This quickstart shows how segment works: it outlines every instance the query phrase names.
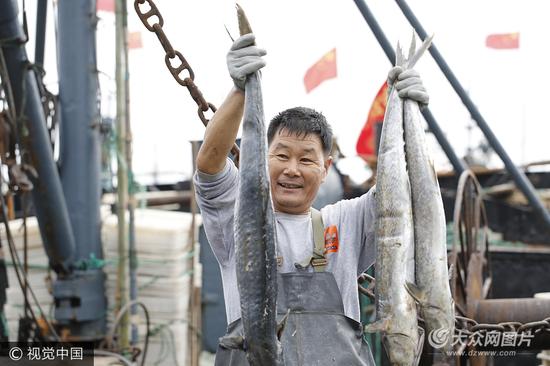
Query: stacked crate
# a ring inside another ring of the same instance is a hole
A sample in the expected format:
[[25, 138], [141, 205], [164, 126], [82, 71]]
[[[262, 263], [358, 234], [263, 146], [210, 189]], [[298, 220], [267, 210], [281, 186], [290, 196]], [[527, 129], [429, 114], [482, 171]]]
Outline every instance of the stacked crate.
[[[186, 365], [188, 356], [189, 323], [189, 301], [194, 255], [198, 256], [196, 239], [190, 236], [192, 215], [188, 213], [146, 209], [137, 209], [135, 213], [135, 237], [138, 266], [137, 271], [138, 301], [142, 302], [148, 309], [150, 317], [152, 334], [150, 338], [146, 365]], [[28, 276], [29, 282], [46, 316], [51, 319], [53, 315], [53, 298], [50, 291], [50, 282], [48, 278], [48, 259], [43, 246], [36, 218], [30, 216], [27, 220], [27, 241], [29, 272]], [[102, 237], [107, 278], [106, 289], [107, 293], [110, 328], [115, 317], [114, 310], [117, 278], [118, 242], [117, 217], [113, 214], [103, 213]], [[10, 340], [17, 340], [18, 319], [23, 315], [24, 298], [17, 279], [7, 245], [5, 227], [0, 224], [0, 231], [8, 272], [9, 287], [5, 312], [10, 332]], [[12, 220], [10, 224], [11, 232], [21, 261], [23, 261], [24, 235], [22, 220]], [[145, 318], [142, 311], [138, 306], [138, 314], [131, 320], [137, 325], [139, 337], [139, 346], [142, 347], [146, 331]], [[35, 313], [39, 315], [37, 308], [33, 306]], [[201, 217], [197, 215], [197, 226]], [[195, 272], [201, 273], [195, 266]]]
[[[146, 365], [185, 365], [188, 355], [189, 301], [193, 261], [195, 241], [190, 235], [192, 215], [187, 213], [145, 209], [137, 209], [135, 213], [135, 241], [138, 266], [137, 273], [138, 301], [142, 302], [148, 309], [151, 321], [151, 330], [153, 335], [150, 339]], [[106, 263], [105, 270], [107, 274], [107, 295], [109, 302], [110, 314], [114, 315], [112, 310], [115, 304], [117, 266], [118, 260], [118, 241], [117, 218], [114, 214], [105, 219], [103, 226], [103, 240]], [[143, 341], [146, 332], [145, 321], [142, 310], [138, 308], [138, 315], [133, 319], [138, 326], [140, 341]]]
[[[53, 299], [49, 292], [50, 284], [48, 273], [48, 259], [43, 246], [39, 230], [38, 223], [35, 217], [30, 217], [26, 219], [27, 233], [28, 281], [39, 303], [47, 318], [53, 315]], [[23, 316], [24, 312], [24, 296], [18, 281], [10, 253], [5, 225], [2, 223], [0, 226], [0, 236], [2, 240], [2, 248], [7, 266], [9, 288], [7, 290], [7, 302], [4, 309], [9, 330], [9, 338], [11, 342], [17, 340], [17, 334], [19, 318]], [[24, 260], [24, 228], [22, 219], [17, 219], [9, 222], [10, 231], [14, 241], [15, 247], [22, 265]], [[40, 315], [37, 306], [32, 306], [36, 316]], [[35, 304], [29, 292], [29, 301], [31, 305]]]

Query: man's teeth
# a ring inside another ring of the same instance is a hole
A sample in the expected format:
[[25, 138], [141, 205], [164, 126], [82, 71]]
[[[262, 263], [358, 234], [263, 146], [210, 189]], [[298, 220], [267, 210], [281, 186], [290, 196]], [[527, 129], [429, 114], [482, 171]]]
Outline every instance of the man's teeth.
[[292, 184], [280, 183], [280, 185], [286, 188], [300, 188], [300, 185]]

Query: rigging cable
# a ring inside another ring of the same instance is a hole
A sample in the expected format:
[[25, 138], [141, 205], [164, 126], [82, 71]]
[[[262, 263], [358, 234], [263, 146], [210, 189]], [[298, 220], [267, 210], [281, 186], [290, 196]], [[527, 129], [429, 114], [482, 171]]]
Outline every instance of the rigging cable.
[[[27, 288], [31, 296], [50, 331], [54, 335], [56, 339], [60, 339], [50, 322], [46, 318], [33, 290], [29, 285], [27, 277], [17, 253], [9, 225], [9, 217], [6, 211], [7, 207], [6, 203], [2, 194], [0, 192], [0, 203], [2, 208], [1, 212], [5, 226], [8, 245], [14, 268], [18, 282], [25, 296]], [[25, 90], [25, 82], [22, 83], [23, 90], [21, 107], [22, 111], [20, 116], [17, 116], [14, 99], [9, 80], [9, 75], [2, 73], [2, 79], [3, 87], [8, 104], [8, 115], [12, 118], [12, 123], [19, 122], [17, 127], [21, 128], [24, 120]], [[25, 310], [29, 312], [34, 322], [39, 328], [40, 324], [33, 309], [27, 301], [25, 305]], [[22, 147], [20, 138], [21, 138], [20, 130], [15, 128], [21, 159], [23, 160], [26, 156]], [[0, 67], [1, 71], [7, 70], [3, 51], [0, 47]], [[0, 186], [3, 182], [3, 178], [0, 174]], [[6, 42], [5, 39], [2, 43]]]
[[134, 300], [125, 304], [120, 310], [117, 315], [113, 324], [112, 328], [106, 337], [109, 344], [114, 337], [116, 331], [122, 319], [126, 312], [128, 312], [133, 305], [139, 305], [143, 310], [145, 315], [146, 321], [146, 334], [144, 344], [143, 357], [142, 355], [141, 365], [144, 366], [149, 342], [150, 332], [150, 319], [149, 312], [147, 308], [143, 303], [136, 300]]
[[[26, 283], [29, 292], [40, 314], [44, 320], [50, 331], [57, 341], [61, 340], [59, 336], [50, 322], [45, 316], [43, 311], [32, 288], [28, 283], [27, 277], [25, 273], [21, 274], [20, 272], [22, 267], [21, 262], [17, 253], [9, 225], [6, 209], [6, 204], [3, 195], [0, 194], [0, 203], [2, 207], [1, 213], [5, 226], [7, 239], [14, 268], [21, 289], [25, 288], [24, 282]], [[32, 307], [29, 307], [29, 311], [33, 320], [38, 327], [40, 324]]]

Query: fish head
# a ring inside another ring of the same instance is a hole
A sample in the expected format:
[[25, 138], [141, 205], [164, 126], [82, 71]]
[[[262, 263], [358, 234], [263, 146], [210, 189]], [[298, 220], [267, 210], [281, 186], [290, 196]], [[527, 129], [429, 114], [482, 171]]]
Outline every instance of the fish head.
[[414, 363], [411, 361], [416, 359], [416, 354], [417, 344], [409, 337], [403, 334], [396, 333], [392, 334], [386, 334], [383, 338], [383, 343], [387, 353], [391, 365], [410, 365]]
[[307, 134], [290, 132], [283, 128], [275, 134], [269, 146], [269, 156], [268, 160], [272, 198], [275, 211], [293, 214], [301, 214], [308, 213], [320, 187], [327, 175], [332, 159], [329, 155], [324, 153], [321, 139], [317, 134], [311, 133]]
[[[454, 322], [454, 316], [449, 317], [449, 311], [433, 306], [422, 307], [422, 313], [428, 329], [426, 331], [431, 345], [435, 348], [449, 347], [453, 341], [455, 325]], [[454, 315], [454, 312], [450, 312]]]

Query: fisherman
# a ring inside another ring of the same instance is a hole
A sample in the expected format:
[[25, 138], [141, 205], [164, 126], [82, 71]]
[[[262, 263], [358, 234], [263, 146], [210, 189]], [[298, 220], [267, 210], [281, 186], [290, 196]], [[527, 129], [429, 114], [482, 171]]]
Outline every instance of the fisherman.
[[[311, 206], [331, 164], [332, 131], [324, 116], [315, 110], [303, 107], [297, 107], [283, 111], [271, 120], [268, 130], [268, 161], [272, 200], [275, 213], [278, 284], [277, 312], [280, 320], [290, 308], [280, 337], [285, 365], [375, 365], [369, 347], [363, 340], [356, 278], [374, 263], [375, 206], [374, 189], [355, 199], [340, 201], [316, 211]], [[234, 233], [234, 208], [238, 190], [239, 178], [236, 166], [227, 156], [236, 138], [243, 114], [245, 78], [265, 66], [265, 50], [256, 46], [253, 33], [237, 38], [227, 55], [227, 67], [235, 85], [208, 124], [203, 143], [196, 159], [197, 169], [194, 178], [197, 199], [207, 236], [221, 269], [229, 336], [242, 335], [239, 294], [237, 284]], [[391, 69], [388, 75], [388, 83], [396, 87], [402, 97], [412, 99], [423, 105], [428, 104], [428, 95], [417, 72], [396, 67]], [[222, 344], [217, 348], [216, 365], [248, 365], [244, 352]]]

